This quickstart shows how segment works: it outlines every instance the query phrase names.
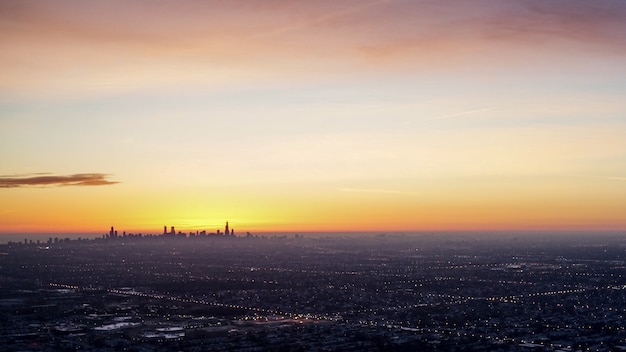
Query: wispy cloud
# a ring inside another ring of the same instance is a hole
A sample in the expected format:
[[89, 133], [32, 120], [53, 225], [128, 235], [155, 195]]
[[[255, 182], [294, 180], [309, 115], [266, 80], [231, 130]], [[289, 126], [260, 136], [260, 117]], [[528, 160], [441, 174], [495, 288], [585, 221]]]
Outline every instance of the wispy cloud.
[[96, 186], [117, 184], [119, 182], [107, 180], [108, 174], [95, 173], [64, 175], [39, 174], [21, 175], [10, 175], [0, 176], [0, 188], [34, 187], [45, 187], [68, 186]]
[[491, 111], [496, 110], [496, 107], [491, 107], [487, 108], [484, 108], [471, 110], [450, 114], [449, 114], [437, 117], [436, 119], [444, 119], [461, 116], [475, 114], [483, 112]]
[[591, 178], [598, 179], [611, 180], [622, 181], [626, 181], [626, 177], [612, 176], [603, 176], [585, 175], [573, 175], [577, 177]]
[[343, 192], [365, 193], [369, 193], [390, 194], [413, 195], [420, 195], [422, 194], [418, 192], [404, 191], [397, 190], [381, 189], [373, 189], [365, 188], [367, 189], [357, 188], [343, 188], [339, 190]]
[[392, 0], [376, 0], [370, 2], [362, 3], [358, 5], [345, 8], [324, 14], [314, 18], [293, 23], [265, 32], [256, 35], [253, 37], [268, 37], [299, 30], [309, 27], [321, 24], [339, 17], [348, 16], [355, 13], [366, 10], [377, 5], [390, 2]]

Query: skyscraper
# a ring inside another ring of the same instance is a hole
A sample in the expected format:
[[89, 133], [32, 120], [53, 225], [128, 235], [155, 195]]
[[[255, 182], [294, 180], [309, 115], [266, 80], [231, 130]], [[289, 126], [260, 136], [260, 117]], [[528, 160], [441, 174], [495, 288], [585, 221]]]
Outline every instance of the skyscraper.
[[230, 234], [228, 221], [227, 220], [225, 227], [224, 233], [225, 235], [229, 235]]

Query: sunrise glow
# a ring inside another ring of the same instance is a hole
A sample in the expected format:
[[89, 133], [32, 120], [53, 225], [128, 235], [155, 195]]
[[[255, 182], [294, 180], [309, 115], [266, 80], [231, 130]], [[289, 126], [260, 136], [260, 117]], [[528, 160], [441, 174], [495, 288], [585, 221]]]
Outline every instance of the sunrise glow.
[[115, 1], [3, 1], [0, 7], [0, 233], [104, 233], [112, 225], [131, 232], [158, 233], [165, 224], [185, 231], [214, 230], [229, 220], [238, 230], [256, 232], [293, 231], [626, 230], [626, 6], [622, 2], [486, 0], [425, 2], [393, 0], [381, 1]]

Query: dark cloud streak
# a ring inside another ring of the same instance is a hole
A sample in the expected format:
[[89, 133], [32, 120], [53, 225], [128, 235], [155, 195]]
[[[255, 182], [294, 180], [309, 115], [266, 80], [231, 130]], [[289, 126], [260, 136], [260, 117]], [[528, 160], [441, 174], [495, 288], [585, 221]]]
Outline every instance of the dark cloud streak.
[[14, 175], [0, 176], [0, 188], [36, 187], [78, 186], [92, 186], [111, 185], [119, 183], [119, 182], [107, 180], [108, 174], [96, 173], [88, 173], [84, 174], [62, 175], [37, 174], [25, 175]]

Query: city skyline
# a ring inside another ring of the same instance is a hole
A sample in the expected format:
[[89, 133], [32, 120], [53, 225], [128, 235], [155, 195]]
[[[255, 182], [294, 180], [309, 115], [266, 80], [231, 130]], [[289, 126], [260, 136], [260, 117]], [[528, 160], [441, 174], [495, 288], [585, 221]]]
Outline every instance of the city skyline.
[[626, 231], [626, 7], [621, 1], [472, 0], [461, 2], [407, 1], [400, 0], [291, 2], [287, 1], [155, 1], [88, 3], [70, 0], [40, 2], [11, 0], [0, 3], [0, 175], [0, 236], [16, 233], [101, 233], [113, 224], [123, 224], [130, 232], [155, 232], [165, 224], [187, 231], [208, 230], [228, 219], [245, 231], [260, 232], [578, 231]]

